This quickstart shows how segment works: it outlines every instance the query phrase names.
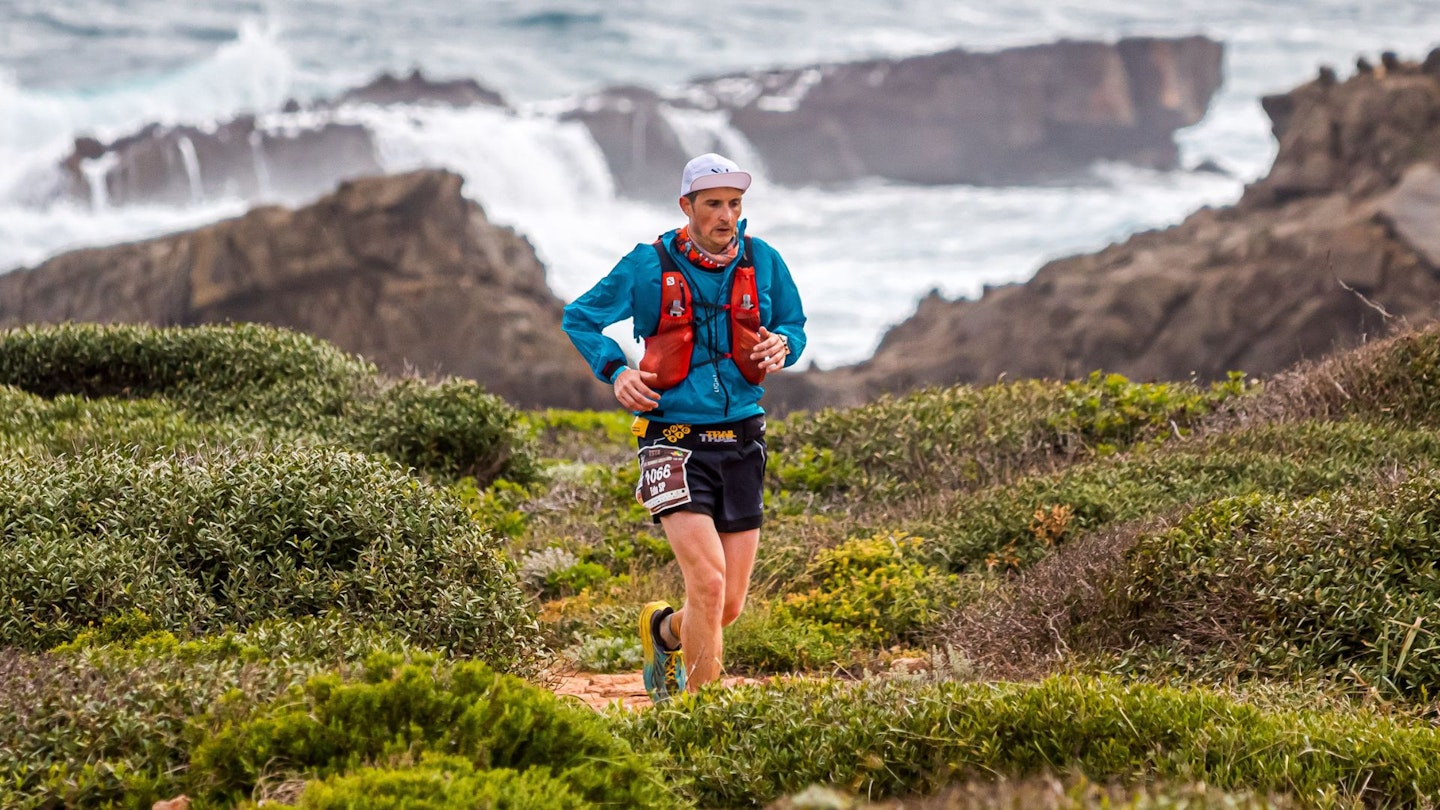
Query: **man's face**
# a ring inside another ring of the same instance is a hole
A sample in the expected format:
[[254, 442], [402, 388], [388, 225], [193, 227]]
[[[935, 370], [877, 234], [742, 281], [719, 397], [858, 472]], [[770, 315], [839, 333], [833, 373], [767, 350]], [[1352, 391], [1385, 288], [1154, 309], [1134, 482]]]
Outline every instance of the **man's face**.
[[722, 252], [735, 237], [737, 225], [741, 215], [743, 191], [732, 188], [715, 188], [699, 191], [693, 202], [686, 196], [679, 199], [682, 210], [689, 219], [689, 232], [700, 246], [711, 252]]

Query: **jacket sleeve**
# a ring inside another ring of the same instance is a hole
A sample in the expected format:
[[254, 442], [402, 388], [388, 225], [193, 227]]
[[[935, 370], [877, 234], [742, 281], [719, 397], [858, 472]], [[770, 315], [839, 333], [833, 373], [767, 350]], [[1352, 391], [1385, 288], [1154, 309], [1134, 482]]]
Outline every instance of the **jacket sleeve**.
[[609, 274], [588, 291], [564, 308], [562, 328], [598, 379], [609, 384], [627, 364], [627, 358], [619, 344], [601, 332], [604, 328], [633, 316], [632, 294], [634, 283], [634, 276], [628, 257], [619, 262]]
[[807, 338], [804, 329], [806, 319], [798, 289], [783, 259], [772, 248], [773, 266], [770, 294], [771, 309], [766, 327], [771, 332], [784, 335], [788, 342], [790, 352], [785, 361], [785, 366], [789, 367], [798, 361], [806, 346]]

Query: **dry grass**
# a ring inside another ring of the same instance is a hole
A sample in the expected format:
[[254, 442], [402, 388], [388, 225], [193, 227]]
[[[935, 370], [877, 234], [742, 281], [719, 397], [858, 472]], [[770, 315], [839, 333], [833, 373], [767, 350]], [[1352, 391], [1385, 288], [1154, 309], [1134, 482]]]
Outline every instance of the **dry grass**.
[[[1089, 533], [1057, 548], [1055, 552], [1003, 584], [991, 597], [966, 606], [940, 625], [944, 642], [960, 650], [984, 677], [1000, 679], [1026, 679], [1042, 677], [1064, 666], [1072, 657], [1073, 629], [1105, 614], [1115, 581], [1126, 569], [1126, 556], [1142, 535], [1161, 529], [1169, 518], [1130, 522]], [[1093, 630], [1119, 632], [1116, 626], [1101, 622]], [[1086, 646], [1100, 646], [1104, 640], [1091, 635]]]

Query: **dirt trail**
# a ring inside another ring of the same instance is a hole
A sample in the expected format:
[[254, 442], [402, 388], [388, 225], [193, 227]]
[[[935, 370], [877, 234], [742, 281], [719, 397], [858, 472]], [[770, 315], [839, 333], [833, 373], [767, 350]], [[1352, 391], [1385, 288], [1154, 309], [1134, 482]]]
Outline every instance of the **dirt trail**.
[[[641, 674], [636, 672], [613, 674], [575, 673], [562, 676], [553, 690], [558, 695], [576, 697], [588, 705], [598, 710], [616, 703], [628, 709], [643, 709], [653, 705], [645, 691]], [[722, 683], [727, 686], [762, 683], [754, 678], [731, 677], [722, 679]]]

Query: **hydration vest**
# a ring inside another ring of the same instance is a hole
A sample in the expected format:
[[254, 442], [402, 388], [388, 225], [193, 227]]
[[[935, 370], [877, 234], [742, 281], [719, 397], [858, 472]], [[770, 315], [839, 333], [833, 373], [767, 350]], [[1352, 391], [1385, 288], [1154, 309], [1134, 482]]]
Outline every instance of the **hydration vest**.
[[[662, 272], [661, 311], [655, 335], [645, 338], [645, 350], [639, 369], [658, 375], [651, 387], [658, 391], [678, 386], [690, 372], [695, 336], [694, 300], [686, 277], [661, 241], [657, 240], [653, 245], [659, 258]], [[748, 382], [759, 385], [767, 373], [750, 355], [761, 339], [759, 332], [762, 321], [759, 309], [759, 299], [749, 237], [745, 237], [742, 256], [732, 278], [728, 303], [719, 305], [698, 301], [700, 307], [727, 312], [731, 335], [730, 351], [719, 354], [707, 362], [733, 361]]]

